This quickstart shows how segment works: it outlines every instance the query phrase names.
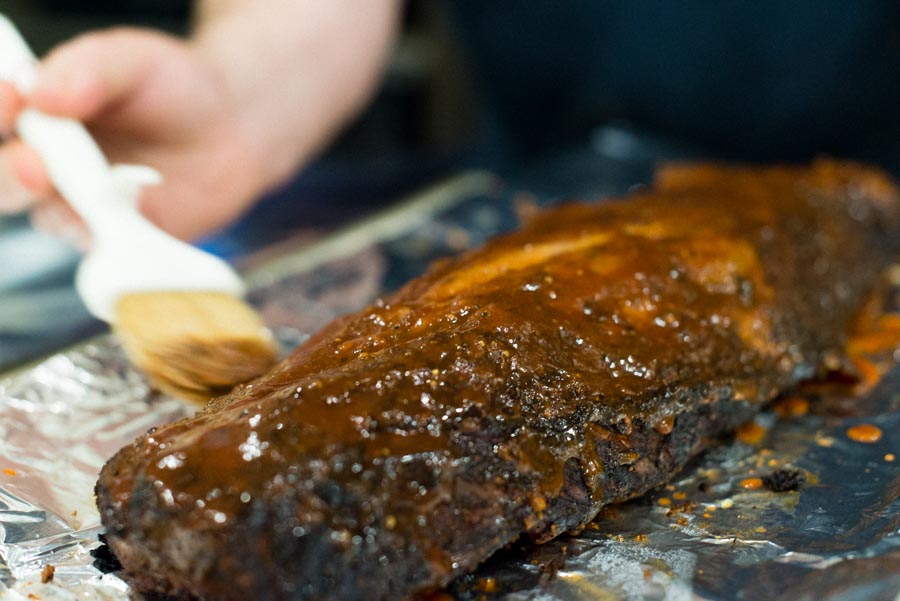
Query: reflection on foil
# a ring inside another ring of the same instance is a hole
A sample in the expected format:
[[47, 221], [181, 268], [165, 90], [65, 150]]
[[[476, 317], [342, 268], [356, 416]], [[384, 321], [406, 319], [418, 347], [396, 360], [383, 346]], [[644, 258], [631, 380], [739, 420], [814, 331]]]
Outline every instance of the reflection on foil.
[[[607, 507], [583, 532], [566, 535], [539, 547], [520, 542], [490, 558], [478, 571], [453, 583], [446, 593], [459, 600], [554, 601], [620, 600], [671, 601], [802, 599], [850, 600], [893, 599], [900, 587], [900, 370], [896, 365], [872, 391], [860, 397], [811, 401], [808, 415], [778, 417], [772, 409], [757, 417], [759, 437], [725, 442], [700, 457], [669, 485], [628, 503]], [[0, 383], [0, 591], [5, 599], [128, 599], [127, 587], [113, 575], [100, 574], [89, 551], [98, 546], [99, 522], [93, 499], [93, 485], [104, 460], [152, 426], [188, 415], [192, 406], [151, 392], [140, 375], [131, 370], [111, 337], [57, 355]], [[423, 223], [420, 215], [414, 232], [380, 241], [348, 258], [331, 257], [320, 265], [259, 280], [250, 297], [287, 348], [295, 346], [336, 316], [357, 309], [422, 271], [434, 258], [482, 241], [489, 235], [514, 226], [515, 194], [497, 198], [468, 195]], [[748, 481], [780, 470], [801, 473], [805, 482], [798, 491], [778, 492], [746, 486]], [[847, 427], [864, 422], [880, 427], [884, 436], [872, 445], [855, 442], [846, 437]], [[41, 570], [49, 564], [56, 568], [52, 581], [41, 583]]]
[[[47, 564], [57, 566], [56, 583], [99, 590], [109, 588], [121, 599], [124, 588], [114, 577], [102, 577], [91, 565], [89, 549], [97, 545], [99, 519], [93, 498], [93, 486], [101, 464], [125, 442], [157, 424], [188, 415], [192, 408], [184, 403], [152, 394], [141, 376], [130, 368], [112, 339], [107, 337], [47, 360], [33, 368], [0, 383], [0, 554], [4, 567], [3, 582], [7, 585], [17, 582], [17, 589], [25, 598], [39, 582], [41, 569]], [[53, 598], [50, 589], [40, 595], [41, 599]]]

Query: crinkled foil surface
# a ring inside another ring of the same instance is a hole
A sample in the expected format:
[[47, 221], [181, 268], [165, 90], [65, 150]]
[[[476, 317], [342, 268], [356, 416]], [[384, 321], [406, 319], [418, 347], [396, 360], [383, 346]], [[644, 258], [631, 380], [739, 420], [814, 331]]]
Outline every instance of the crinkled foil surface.
[[[808, 411], [768, 411], [757, 417], [757, 430], [708, 451], [668, 486], [627, 503], [607, 508], [582, 533], [565, 535], [541, 547], [520, 543], [492, 558], [474, 574], [460, 580], [434, 599], [502, 599], [511, 601], [789, 599], [808, 600], [894, 600], [900, 590], [900, 372], [896, 355], [887, 374], [871, 390], [849, 389], [820, 399], [813, 393]], [[0, 381], [0, 589], [7, 599], [128, 599], [127, 586], [112, 574], [100, 573], [90, 552], [98, 546], [99, 521], [92, 492], [99, 469], [108, 457], [152, 426], [190, 414], [192, 405], [153, 393], [139, 374], [130, 369], [114, 340], [107, 336], [58, 354]], [[499, 189], [491, 177], [476, 174], [460, 177], [374, 219], [294, 253], [289, 252], [250, 273], [251, 299], [288, 349], [335, 317], [360, 307], [422, 271], [435, 258], [479, 244], [488, 236], [515, 226], [517, 211], [548, 199]], [[798, 491], [778, 492], [747, 487], [747, 480], [784, 468], [798, 471], [807, 481]], [[862, 422], [879, 427], [883, 437], [869, 445], [849, 439], [847, 429]], [[51, 582], [41, 583], [41, 572], [50, 564], [56, 569]], [[622, 193], [621, 181], [604, 192]]]

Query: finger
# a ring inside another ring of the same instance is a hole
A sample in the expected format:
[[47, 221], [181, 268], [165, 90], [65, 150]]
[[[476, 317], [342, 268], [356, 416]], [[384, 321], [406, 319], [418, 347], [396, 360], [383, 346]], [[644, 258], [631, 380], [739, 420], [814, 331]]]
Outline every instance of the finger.
[[43, 162], [37, 152], [19, 140], [13, 140], [4, 145], [3, 152], [14, 177], [27, 189], [39, 197], [46, 197], [54, 193], [54, 188], [44, 167]]
[[195, 240], [228, 225], [240, 216], [247, 203], [231, 202], [214, 203], [202, 202], [210, 197], [209, 188], [204, 188], [199, 182], [181, 180], [177, 190], [177, 195], [173, 195], [173, 189], [164, 185], [143, 188], [138, 199], [138, 207], [141, 213], [161, 229], [182, 240]]
[[15, 119], [24, 104], [24, 100], [12, 84], [5, 81], [0, 81], [0, 135], [6, 135], [14, 129]]
[[158, 227], [168, 233], [181, 239], [189, 239], [195, 233], [190, 218], [184, 215], [184, 205], [189, 204], [180, 202], [168, 195], [172, 193], [164, 187], [147, 187], [139, 190], [137, 197], [137, 207], [144, 216]]
[[31, 191], [24, 187], [14, 173], [10, 160], [8, 144], [0, 147], [0, 213], [16, 213], [25, 210], [34, 202], [35, 196]]
[[135, 30], [115, 29], [82, 35], [56, 48], [39, 64], [37, 80], [29, 98], [39, 109], [51, 114], [73, 117], [80, 120], [89, 120], [127, 95], [143, 80], [152, 61], [152, 45], [146, 43], [149, 34]]
[[86, 225], [69, 205], [58, 196], [43, 200], [35, 205], [30, 214], [32, 224], [36, 229], [53, 235], [71, 244], [83, 252], [89, 250], [91, 237]]

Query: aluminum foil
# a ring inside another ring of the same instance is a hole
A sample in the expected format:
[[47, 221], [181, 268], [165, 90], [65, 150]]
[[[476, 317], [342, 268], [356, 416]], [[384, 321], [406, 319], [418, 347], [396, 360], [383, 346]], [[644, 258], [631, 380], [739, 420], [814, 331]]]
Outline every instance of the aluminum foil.
[[[900, 371], [895, 363], [875, 387], [865, 391], [848, 386], [826, 393], [810, 391], [810, 412], [781, 418], [773, 409], [758, 416], [752, 435], [725, 442], [701, 456], [669, 485], [633, 501], [605, 509], [588, 528], [536, 547], [523, 542], [494, 556], [474, 574], [454, 582], [443, 595], [462, 600], [501, 599], [508, 601], [792, 599], [893, 600], [900, 590]], [[142, 377], [130, 368], [113, 338], [106, 336], [58, 354], [0, 381], [0, 591], [5, 599], [128, 599], [127, 585], [95, 568], [93, 555], [101, 531], [93, 497], [93, 485], [104, 460], [152, 426], [190, 414], [193, 405], [152, 392]], [[297, 251], [286, 249], [248, 275], [253, 302], [288, 350], [335, 317], [358, 308], [423, 271], [432, 259], [479, 244], [490, 235], [515, 227], [516, 213], [552, 199], [497, 188], [495, 179], [483, 174], [464, 175], [366, 222]], [[767, 476], [779, 470], [801, 475], [804, 480], [798, 491], [778, 492], [753, 487], [753, 478]], [[862, 422], [880, 427], [883, 437], [870, 445], [850, 440], [846, 429]], [[621, 193], [621, 184], [598, 192]]]

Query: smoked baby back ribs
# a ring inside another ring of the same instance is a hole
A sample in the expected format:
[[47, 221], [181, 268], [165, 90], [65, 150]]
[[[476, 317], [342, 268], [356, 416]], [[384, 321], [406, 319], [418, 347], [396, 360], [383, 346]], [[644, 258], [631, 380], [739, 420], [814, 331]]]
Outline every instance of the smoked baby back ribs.
[[602, 204], [573, 204], [539, 215], [519, 231], [436, 267], [386, 300], [329, 325], [266, 376], [213, 402], [196, 416], [153, 430], [119, 452], [103, 469], [96, 491], [108, 542], [124, 567], [123, 576], [136, 590], [212, 600], [336, 599], [341, 601], [395, 599], [444, 585], [525, 533], [539, 543], [589, 522], [603, 505], [637, 496], [664, 482], [717, 437], [746, 421], [779, 391], [836, 365], [852, 318], [897, 248], [899, 206], [895, 187], [880, 173], [850, 165], [822, 161], [809, 168], [730, 168], [703, 166], [663, 170], [653, 191]]

